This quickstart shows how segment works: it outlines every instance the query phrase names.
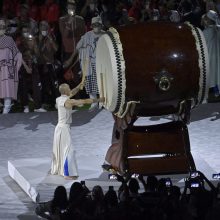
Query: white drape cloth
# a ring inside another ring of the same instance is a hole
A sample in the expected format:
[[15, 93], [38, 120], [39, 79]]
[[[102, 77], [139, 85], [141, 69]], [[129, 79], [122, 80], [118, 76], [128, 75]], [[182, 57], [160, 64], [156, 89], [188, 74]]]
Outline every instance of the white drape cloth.
[[219, 27], [216, 25], [211, 25], [204, 29], [203, 33], [206, 40], [209, 56], [209, 70], [210, 74], [209, 83], [209, 88], [214, 87], [217, 85], [220, 89], [220, 27]]
[[93, 71], [92, 64], [96, 65], [95, 64], [96, 56], [96, 46], [97, 42], [101, 35], [102, 35], [106, 32], [102, 31], [101, 30], [100, 34], [95, 34], [94, 31], [88, 31], [90, 32], [86, 32], [81, 38], [76, 47], [79, 53], [79, 57], [81, 66], [82, 69], [86, 63], [88, 66], [86, 69], [86, 76], [87, 76], [91, 75]]
[[85, 86], [87, 94], [97, 94], [99, 93], [97, 84], [96, 67], [96, 48], [97, 42], [101, 35], [102, 35], [106, 32], [102, 31], [98, 34], [95, 34], [94, 31], [89, 31], [82, 36], [76, 47], [79, 53], [79, 57], [81, 68], [84, 73], [86, 76], [86, 81]]

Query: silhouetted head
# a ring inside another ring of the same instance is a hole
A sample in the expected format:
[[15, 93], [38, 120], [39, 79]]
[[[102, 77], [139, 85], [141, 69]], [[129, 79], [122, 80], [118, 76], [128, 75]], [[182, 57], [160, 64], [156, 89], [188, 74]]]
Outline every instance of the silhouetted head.
[[85, 191], [82, 185], [80, 185], [82, 184], [78, 182], [74, 182], [71, 186], [69, 196], [69, 201], [70, 203], [82, 197], [85, 193]]
[[134, 178], [131, 178], [128, 185], [129, 189], [131, 193], [138, 193], [138, 191], [140, 188], [138, 181]]
[[161, 178], [158, 182], [158, 192], [162, 195], [167, 195], [166, 178], [165, 180], [165, 178]]
[[154, 176], [148, 176], [147, 178], [146, 185], [147, 183], [147, 188], [150, 192], [151, 191], [155, 192], [156, 190], [158, 185], [158, 181], [156, 177]]
[[52, 202], [52, 208], [51, 206], [52, 213], [54, 213], [56, 209], [57, 208], [61, 209], [65, 209], [67, 206], [68, 202], [66, 188], [63, 186], [58, 186], [55, 190], [54, 192], [54, 196]]
[[171, 186], [170, 190], [170, 194], [172, 198], [174, 198], [178, 200], [180, 199], [181, 193], [180, 188], [177, 186]]
[[104, 197], [105, 205], [106, 203], [107, 207], [111, 207], [109, 208], [117, 206], [118, 202], [118, 200], [116, 192], [114, 190], [111, 190], [107, 191]]
[[94, 186], [91, 193], [92, 195], [92, 199], [98, 201], [102, 201], [104, 198], [104, 194], [102, 189], [101, 186], [97, 185], [95, 186]]

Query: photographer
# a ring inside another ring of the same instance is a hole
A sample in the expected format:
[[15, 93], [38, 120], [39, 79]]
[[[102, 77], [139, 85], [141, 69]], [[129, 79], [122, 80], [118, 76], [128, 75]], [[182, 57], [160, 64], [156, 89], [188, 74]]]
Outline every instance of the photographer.
[[49, 24], [45, 21], [41, 21], [39, 27], [40, 33], [39, 31], [38, 42], [38, 46], [41, 56], [39, 56], [39, 70], [40, 76], [42, 83], [42, 103], [46, 104], [50, 104], [55, 105], [54, 100], [59, 96], [57, 78], [54, 67], [55, 59], [55, 52], [56, 54], [58, 48], [54, 35], [50, 32], [50, 28]]
[[34, 36], [30, 34], [30, 30], [24, 26], [22, 30], [23, 32], [20, 45], [20, 50], [22, 54], [23, 58], [22, 64], [23, 64], [19, 72], [19, 92], [20, 96], [21, 104], [24, 108], [24, 113], [28, 113], [30, 110], [29, 111], [28, 100], [28, 96], [30, 93], [33, 95], [34, 107], [35, 107], [34, 111], [37, 112], [46, 112], [46, 110], [42, 107], [41, 92], [41, 88], [42, 86], [39, 72], [38, 67], [38, 62], [40, 54], [39, 53], [37, 40]]
[[213, 202], [213, 205], [211, 209], [206, 218], [207, 220], [211, 220], [220, 219], [220, 211], [219, 213], [220, 207], [220, 181], [217, 186], [216, 193], [216, 195]]
[[[189, 215], [195, 219], [205, 219], [205, 217], [212, 206], [213, 200], [213, 199], [216, 193], [216, 189], [212, 183], [204, 176], [204, 174], [199, 171], [197, 171], [191, 173], [189, 178], [185, 181], [185, 186], [184, 191], [182, 195], [182, 200], [181, 198], [182, 205], [186, 205], [187, 210]], [[209, 192], [205, 187], [205, 181], [211, 190]], [[187, 194], [187, 190], [189, 190], [190, 194]]]

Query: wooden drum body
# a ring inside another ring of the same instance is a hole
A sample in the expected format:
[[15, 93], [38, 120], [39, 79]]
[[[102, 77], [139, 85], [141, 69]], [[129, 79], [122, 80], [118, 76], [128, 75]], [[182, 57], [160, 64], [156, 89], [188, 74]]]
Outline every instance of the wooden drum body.
[[107, 33], [101, 36], [97, 44], [96, 55], [96, 64], [97, 78], [100, 95], [106, 97], [104, 107], [119, 117], [123, 117], [127, 112], [130, 103], [136, 103], [135, 113], [139, 116], [146, 116], [172, 114], [178, 114], [181, 110], [181, 105], [186, 101], [191, 99], [192, 107], [198, 105], [206, 98], [207, 90], [208, 66], [208, 55], [205, 41], [202, 31], [186, 23], [182, 24], [178, 24], [162, 22], [151, 22], [122, 27], [118, 29], [110, 28]]

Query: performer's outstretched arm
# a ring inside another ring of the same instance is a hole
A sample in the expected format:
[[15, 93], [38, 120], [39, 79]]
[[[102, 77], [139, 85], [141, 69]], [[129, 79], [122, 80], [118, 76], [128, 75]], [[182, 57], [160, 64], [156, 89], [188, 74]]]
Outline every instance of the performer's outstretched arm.
[[77, 99], [79, 100], [75, 99], [68, 99], [65, 103], [65, 107], [68, 108], [72, 108], [73, 106], [77, 106], [87, 104], [91, 104], [97, 102], [103, 102], [104, 100], [104, 98], [100, 98], [98, 99]]

